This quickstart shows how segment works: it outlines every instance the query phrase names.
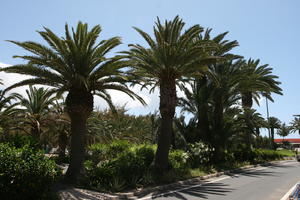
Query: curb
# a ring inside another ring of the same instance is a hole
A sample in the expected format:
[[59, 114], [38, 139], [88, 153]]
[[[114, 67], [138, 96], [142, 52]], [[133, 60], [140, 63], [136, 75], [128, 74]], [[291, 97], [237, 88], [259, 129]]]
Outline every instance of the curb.
[[299, 198], [300, 188], [300, 182], [298, 182], [295, 186], [295, 187], [291, 194], [289, 195], [288, 200], [297, 200]]
[[280, 163], [285, 161], [294, 159], [294, 157], [286, 157], [282, 160], [269, 162], [260, 164], [250, 165], [230, 170], [228, 170], [211, 174], [181, 181], [178, 181], [174, 183], [158, 186], [136, 190], [131, 192], [119, 193], [113, 194], [118, 196], [117, 197], [112, 199], [117, 200], [136, 199], [138, 199], [137, 195], [138, 196], [142, 196], [142, 195], [147, 193], [151, 193], [158, 190], [167, 190], [170, 188], [174, 187], [178, 187], [185, 184], [189, 184], [197, 182], [208, 179], [217, 177], [235, 172], [239, 170], [249, 169], [263, 166], [267, 166], [271, 164]]

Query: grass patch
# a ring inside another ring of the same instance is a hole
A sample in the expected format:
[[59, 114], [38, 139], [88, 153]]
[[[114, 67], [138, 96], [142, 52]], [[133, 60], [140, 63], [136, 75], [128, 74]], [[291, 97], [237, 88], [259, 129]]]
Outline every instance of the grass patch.
[[281, 155], [285, 157], [294, 157], [295, 155], [295, 153], [293, 151], [285, 149], [281, 149], [283, 150], [277, 150], [277, 152]]

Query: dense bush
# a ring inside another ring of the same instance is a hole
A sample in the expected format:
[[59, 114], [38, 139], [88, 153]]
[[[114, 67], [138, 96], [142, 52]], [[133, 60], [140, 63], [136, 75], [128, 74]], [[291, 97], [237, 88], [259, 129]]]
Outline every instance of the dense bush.
[[44, 194], [48, 191], [49, 187], [53, 182], [58, 173], [55, 163], [47, 158], [40, 152], [38, 152], [27, 146], [20, 148], [16, 148], [11, 146], [7, 144], [0, 144], [0, 199], [44, 199]]
[[[204, 169], [207, 167], [211, 167], [211, 161], [214, 151], [211, 147], [202, 143], [196, 143], [189, 146], [188, 151], [178, 150], [171, 150], [169, 154], [169, 161], [170, 171], [163, 176], [158, 177], [152, 173], [151, 164], [154, 160], [156, 145], [144, 145], [130, 144], [124, 141], [115, 141], [110, 144], [93, 144], [88, 149], [88, 156], [85, 165], [87, 175], [85, 184], [92, 188], [99, 190], [120, 191], [126, 188], [133, 188], [140, 185], [148, 185], [155, 182], [164, 183], [189, 177], [189, 170], [192, 168]], [[247, 148], [242, 148], [238, 150], [230, 152], [225, 151], [225, 159], [227, 162], [222, 164], [239, 163], [247, 162], [254, 163], [263, 162], [271, 160], [275, 160], [282, 157], [275, 151], [258, 149], [249, 151]]]
[[235, 161], [242, 162], [249, 161], [247, 162], [254, 163], [259, 163], [274, 160], [281, 159], [283, 156], [279, 153], [273, 150], [259, 149], [254, 149], [249, 151], [248, 149], [241, 149], [233, 152], [234, 157]]
[[[156, 145], [139, 145], [133, 144], [129, 145], [129, 143], [122, 141], [116, 141], [109, 144], [96, 144], [92, 145], [88, 148], [89, 152], [85, 166], [87, 173], [86, 184], [95, 189], [102, 190], [119, 191], [125, 188], [132, 188], [141, 185], [147, 185], [154, 182], [157, 179], [162, 177], [154, 177], [151, 168], [151, 164], [154, 160]], [[169, 156], [170, 168], [175, 173], [184, 173], [189, 167], [189, 156], [187, 152], [180, 150], [171, 150]]]
[[188, 153], [182, 150], [174, 150], [169, 153], [169, 160], [171, 167], [172, 168], [176, 170], [184, 170], [188, 168], [189, 166], [188, 159], [189, 157]]
[[9, 144], [9, 145], [17, 148], [21, 148], [26, 145], [27, 146], [32, 149], [40, 149], [41, 147], [37, 138], [31, 136], [25, 135], [15, 134], [13, 135], [9, 135], [5, 142]]
[[108, 145], [93, 145], [89, 148], [90, 152], [89, 159], [85, 163], [87, 174], [87, 179], [86, 184], [93, 188], [102, 190], [106, 190], [119, 191], [127, 187], [133, 187], [139, 184], [148, 183], [152, 181], [149, 178], [149, 174], [150, 166], [154, 158], [155, 149], [153, 145], [130, 145], [123, 141], [118, 141]]
[[281, 159], [284, 157], [281, 154], [273, 150], [261, 149], [255, 149], [254, 151], [253, 149], [254, 158], [254, 162], [263, 162], [275, 160]]
[[197, 143], [191, 144], [190, 143], [188, 152], [189, 156], [189, 162], [192, 168], [196, 168], [201, 166], [202, 165], [207, 165], [211, 160], [213, 155], [214, 149], [203, 143], [199, 142]]

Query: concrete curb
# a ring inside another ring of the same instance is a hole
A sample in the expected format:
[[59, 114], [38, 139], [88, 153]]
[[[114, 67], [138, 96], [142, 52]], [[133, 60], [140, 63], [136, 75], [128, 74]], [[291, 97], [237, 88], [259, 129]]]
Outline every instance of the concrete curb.
[[295, 188], [291, 193], [288, 198], [288, 200], [295, 200], [299, 199], [300, 187], [300, 182], [298, 182], [295, 187]]
[[113, 200], [116, 200], [137, 199], [138, 197], [136, 196], [141, 196], [144, 194], [148, 194], [154, 192], [154, 191], [167, 190], [174, 187], [178, 187], [187, 184], [189, 184], [205, 180], [212, 178], [218, 177], [226, 174], [230, 174], [239, 170], [249, 169], [264, 166], [269, 166], [267, 165], [283, 162], [294, 159], [294, 157], [285, 157], [283, 160], [275, 161], [270, 162], [261, 164], [249, 165], [242, 167], [230, 170], [227, 170], [222, 172], [218, 172], [211, 174], [190, 179], [182, 181], [178, 181], [174, 183], [148, 188], [144, 188], [139, 190], [135, 190], [131, 192], [121, 193], [114, 194], [118, 196], [119, 197]]

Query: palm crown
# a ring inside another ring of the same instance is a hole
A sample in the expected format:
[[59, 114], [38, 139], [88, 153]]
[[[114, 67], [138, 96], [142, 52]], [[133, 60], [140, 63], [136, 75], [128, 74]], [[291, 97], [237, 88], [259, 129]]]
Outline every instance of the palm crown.
[[244, 66], [243, 64], [241, 68], [241, 72], [245, 75], [239, 86], [239, 88], [242, 98], [242, 103], [244, 107], [251, 108], [253, 103], [253, 98], [258, 105], [259, 103], [259, 98], [261, 95], [266, 96], [269, 100], [273, 101], [272, 96], [271, 98], [271, 93], [275, 93], [281, 95], [282, 95], [282, 89], [278, 86], [281, 84], [278, 80], [278, 76], [272, 74], [272, 68], [267, 65], [268, 64], [263, 65], [259, 65], [259, 60], [248, 59], [250, 60], [244, 62]]
[[126, 67], [127, 63], [121, 60], [120, 57], [109, 58], [105, 57], [108, 52], [121, 43], [119, 37], [114, 37], [107, 40], [103, 40], [97, 43], [95, 42], [101, 31], [100, 25], [95, 26], [89, 32], [87, 24], [79, 22], [76, 31], [72, 30], [71, 34], [67, 24], [65, 27], [65, 38], [61, 38], [54, 34], [51, 30], [47, 28], [43, 31], [38, 32], [48, 44], [50, 48], [41, 44], [31, 41], [23, 42], [9, 41], [31, 52], [34, 55], [18, 56], [14, 57], [23, 58], [29, 62], [24, 65], [17, 65], [1, 69], [9, 73], [16, 73], [34, 76], [33, 77], [19, 82], [7, 88], [6, 91], [23, 85], [34, 84], [41, 84], [51, 86], [56, 88], [56, 92], [62, 93], [66, 91], [75, 90], [79, 90], [89, 92], [93, 91], [98, 95], [108, 101], [110, 101], [110, 97], [106, 90], [109, 89], [120, 90], [132, 97], [136, 97], [143, 102], [142, 99], [129, 90], [124, 84], [119, 84], [127, 80], [122, 75], [120, 68]]

